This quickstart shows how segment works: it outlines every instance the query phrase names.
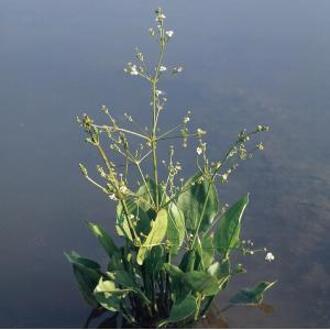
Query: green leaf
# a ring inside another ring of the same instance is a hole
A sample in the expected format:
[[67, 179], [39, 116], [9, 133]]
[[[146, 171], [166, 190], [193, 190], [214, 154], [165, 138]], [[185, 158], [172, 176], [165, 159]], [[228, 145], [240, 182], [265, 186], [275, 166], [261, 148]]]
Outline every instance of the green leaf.
[[217, 278], [219, 282], [219, 286], [220, 290], [224, 289], [227, 285], [232, 276], [231, 271], [231, 267], [229, 259], [224, 259], [220, 262], [222, 263], [216, 262], [215, 262], [211, 265], [209, 267], [207, 271], [209, 274]]
[[230, 303], [234, 304], [247, 305], [252, 305], [261, 304], [263, 300], [264, 293], [276, 283], [276, 281], [272, 282], [264, 281], [259, 283], [256, 287], [252, 288], [247, 288], [243, 289], [235, 295], [230, 299]]
[[219, 289], [219, 283], [217, 278], [206, 272], [198, 271], [191, 271], [193, 272], [186, 273], [184, 274], [184, 278], [185, 280], [192, 289], [197, 293], [207, 296], [212, 296], [218, 293]]
[[165, 324], [168, 323], [174, 323], [185, 320], [186, 319], [191, 316], [195, 313], [197, 309], [197, 305], [195, 297], [189, 294], [180, 303], [176, 303], [172, 306], [169, 317], [165, 322]]
[[79, 255], [74, 251], [70, 253], [65, 253], [65, 255], [73, 267], [73, 271], [81, 293], [87, 303], [95, 307], [99, 304], [98, 303], [93, 294], [94, 289], [98, 283], [101, 276], [100, 267], [97, 263], [89, 259], [84, 258]]
[[147, 252], [149, 251], [155, 246], [159, 245], [165, 237], [167, 229], [167, 225], [168, 219], [167, 212], [165, 209], [161, 209], [157, 214], [156, 218], [152, 223], [151, 230], [143, 244], [140, 247], [137, 256], [137, 264], [142, 265], [145, 258]]
[[103, 307], [111, 311], [115, 312], [120, 310], [120, 304], [122, 299], [126, 296], [129, 291], [130, 290], [125, 290], [119, 289], [116, 287], [115, 282], [107, 280], [103, 281], [102, 277], [101, 277], [94, 291], [94, 296], [98, 303]]
[[170, 253], [173, 254], [177, 254], [179, 250], [183, 243], [185, 235], [185, 222], [183, 212], [177, 207], [175, 203], [170, 203], [168, 209], [168, 220], [167, 235], [166, 233], [167, 239], [171, 244], [170, 249]]
[[[137, 194], [139, 196], [143, 197], [143, 200], [140, 201], [139, 202], [141, 207], [148, 209], [153, 205], [155, 205], [157, 196], [157, 192], [158, 194], [158, 198], [159, 204], [163, 198], [163, 202], [167, 200], [168, 198], [165, 193], [164, 188], [160, 185], [158, 185], [158, 190], [156, 184], [154, 180], [147, 176], [146, 180], [146, 184], [144, 184], [138, 189]], [[144, 199], [147, 203], [143, 201]]]
[[103, 247], [109, 256], [111, 258], [115, 253], [119, 253], [119, 250], [112, 240], [110, 236], [105, 232], [103, 228], [99, 225], [90, 222], [89, 221], [88, 226], [92, 233], [96, 236]]
[[[218, 211], [219, 206], [217, 192], [215, 185], [213, 183], [209, 183], [206, 179], [201, 181], [201, 175], [199, 174], [188, 180], [183, 189], [186, 187], [191, 186], [187, 190], [181, 193], [178, 198], [177, 206], [183, 211], [186, 223], [187, 230], [194, 233], [198, 226], [198, 224], [201, 220], [200, 229], [199, 227], [200, 232], [205, 231], [212, 223]], [[191, 185], [192, 182], [197, 181], [198, 181]], [[206, 202], [206, 208], [203, 207]]]
[[166, 271], [170, 276], [171, 290], [171, 295], [173, 300], [177, 303], [181, 302], [187, 295], [190, 291], [190, 287], [186, 284], [184, 277], [185, 273], [178, 267], [172, 264], [166, 263], [168, 264], [164, 264], [164, 267]]
[[183, 278], [184, 274], [184, 272], [178, 267], [172, 264], [168, 263], [167, 262], [164, 266], [165, 270], [173, 277], [179, 277]]
[[121, 256], [121, 253], [115, 253], [117, 254], [113, 254], [109, 261], [107, 269], [110, 271], [125, 270], [125, 266]]
[[221, 217], [219, 225], [216, 231], [214, 240], [217, 251], [224, 256], [227, 257], [229, 252], [240, 245], [240, 235], [241, 221], [244, 211], [247, 206], [249, 202], [249, 194], [247, 194], [244, 196], [230, 208], [226, 211], [222, 217]]
[[135, 280], [128, 272], [124, 271], [115, 271], [113, 272], [108, 272], [107, 274], [112, 281], [125, 289], [128, 289], [135, 292], [142, 297], [142, 298], [146, 303], [150, 303], [149, 299], [148, 299], [140, 289]]
[[197, 251], [200, 257], [202, 263], [202, 267], [204, 271], [206, 269], [210, 266], [214, 259], [214, 255], [215, 251], [213, 235], [212, 234], [208, 236], [205, 236], [197, 241], [198, 242], [197, 247]]
[[[153, 210], [145, 208], [137, 199], [133, 198], [127, 198], [125, 201], [129, 215], [133, 216], [133, 220], [136, 221], [136, 231], [138, 234], [142, 233], [146, 235], [150, 230], [151, 220], [155, 217], [155, 213]], [[126, 236], [129, 240], [133, 241], [133, 239], [129, 227], [126, 214], [123, 209], [123, 208], [120, 202], [117, 206], [116, 227], [117, 232], [119, 236]]]

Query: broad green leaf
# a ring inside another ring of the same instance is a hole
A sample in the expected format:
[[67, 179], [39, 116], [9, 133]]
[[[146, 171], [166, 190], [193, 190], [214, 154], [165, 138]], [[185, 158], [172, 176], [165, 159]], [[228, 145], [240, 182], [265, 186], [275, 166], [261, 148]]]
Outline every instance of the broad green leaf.
[[166, 263], [168, 264], [164, 264], [164, 267], [166, 271], [170, 276], [171, 290], [171, 295], [173, 300], [177, 303], [181, 302], [187, 295], [190, 291], [190, 287], [186, 284], [184, 277], [184, 272], [178, 267], [172, 264]]
[[124, 271], [115, 271], [113, 272], [108, 272], [107, 274], [112, 281], [124, 289], [128, 289], [135, 292], [142, 297], [145, 301], [146, 303], [150, 303], [150, 302], [146, 297], [137, 284], [134, 279], [128, 272]]
[[134, 289], [138, 287], [131, 275], [125, 271], [114, 271], [112, 272], [108, 272], [107, 274], [111, 280], [112, 280], [119, 285], [125, 287], [123, 288], [127, 288]]
[[217, 251], [224, 256], [227, 257], [229, 252], [233, 249], [239, 246], [240, 242], [240, 237], [241, 221], [244, 211], [247, 206], [249, 202], [249, 195], [247, 194], [244, 196], [230, 208], [226, 211], [222, 217], [221, 216], [220, 222], [216, 231], [214, 240]]
[[166, 233], [167, 239], [171, 244], [170, 249], [170, 253], [173, 254], [177, 254], [179, 250], [183, 243], [185, 235], [185, 222], [183, 212], [177, 207], [175, 203], [170, 203], [168, 209], [168, 220], [167, 235]]
[[197, 244], [197, 251], [200, 257], [202, 265], [202, 269], [204, 270], [208, 268], [210, 266], [214, 259], [214, 254], [215, 252], [213, 235], [211, 234], [212, 235], [205, 236], [200, 239], [198, 239]]
[[112, 240], [110, 236], [105, 232], [103, 228], [99, 225], [90, 222], [89, 221], [88, 226], [91, 231], [99, 240], [99, 241], [109, 256], [111, 258], [114, 254], [119, 252], [119, 250]]
[[65, 255], [73, 267], [73, 271], [78, 284], [78, 286], [86, 302], [92, 306], [96, 307], [98, 304], [93, 294], [94, 289], [98, 283], [101, 276], [100, 267], [97, 263], [89, 259], [84, 258], [80, 256], [75, 252], [65, 253]]
[[111, 311], [115, 312], [120, 310], [120, 304], [122, 299], [126, 296], [129, 291], [130, 290], [125, 290], [119, 289], [116, 287], [115, 282], [108, 280], [103, 281], [102, 277], [101, 277], [94, 291], [94, 296], [98, 303], [103, 307]]
[[276, 283], [276, 281], [272, 282], [264, 281], [259, 283], [256, 287], [252, 288], [247, 288], [243, 289], [231, 298], [230, 303], [234, 304], [247, 305], [254, 305], [262, 303], [263, 299], [264, 293]]
[[[217, 192], [215, 185], [212, 183], [210, 183], [206, 180], [200, 181], [201, 176], [198, 174], [188, 180], [183, 189], [187, 186], [187, 190], [181, 193], [178, 198], [177, 206], [183, 211], [185, 219], [186, 225], [188, 231], [194, 233], [198, 226], [200, 221], [200, 226], [199, 231], [202, 232], [206, 230], [210, 225], [213, 221], [218, 211], [219, 206]], [[196, 180], [198, 181], [192, 185], [190, 184]]]
[[121, 298], [115, 295], [113, 295], [105, 293], [94, 293], [94, 296], [96, 300], [101, 306], [110, 311], [115, 312], [119, 311], [120, 309]]
[[211, 265], [209, 267], [207, 271], [209, 274], [217, 278], [219, 282], [219, 287], [220, 289], [224, 289], [227, 285], [232, 275], [231, 272], [230, 262], [229, 259], [224, 259], [220, 262], [222, 263], [216, 262], [215, 262]]
[[117, 254], [113, 254], [109, 261], [107, 269], [110, 271], [125, 270], [125, 268], [121, 255], [121, 253], [115, 253]]
[[157, 214], [156, 219], [152, 222], [151, 229], [146, 239], [140, 247], [137, 256], [137, 264], [142, 265], [145, 258], [147, 252], [151, 250], [154, 247], [160, 244], [164, 238], [166, 234], [168, 218], [166, 209], [161, 209]]
[[[144, 209], [140, 204], [137, 199], [131, 198], [127, 198], [125, 201], [129, 215], [132, 216], [134, 221], [136, 221], [136, 227], [135, 229], [138, 234], [142, 233], [146, 235], [150, 230], [150, 225], [151, 221], [155, 216], [155, 212], [150, 209]], [[128, 239], [132, 241], [132, 238], [128, 223], [127, 216], [122, 207], [121, 202], [117, 205], [116, 228], [118, 235], [127, 237]]]
[[178, 267], [172, 264], [167, 263], [163, 265], [165, 269], [172, 277], [182, 277], [184, 276], [184, 272]]
[[186, 298], [179, 303], [174, 304], [171, 309], [169, 317], [166, 321], [166, 323], [173, 323], [185, 320], [191, 316], [196, 312], [197, 308], [196, 298], [190, 294], [186, 296]]
[[207, 296], [212, 296], [218, 293], [219, 289], [219, 284], [218, 279], [214, 276], [213, 276], [206, 272], [198, 271], [191, 271], [193, 272], [185, 273], [184, 275], [184, 279], [193, 290], [197, 293]]

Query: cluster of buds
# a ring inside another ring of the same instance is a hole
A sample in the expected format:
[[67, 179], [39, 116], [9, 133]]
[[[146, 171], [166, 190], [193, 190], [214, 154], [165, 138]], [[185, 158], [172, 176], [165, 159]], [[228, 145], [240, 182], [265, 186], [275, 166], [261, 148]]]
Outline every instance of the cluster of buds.
[[155, 10], [156, 18], [157, 19], [155, 19], [157, 23], [163, 23], [163, 22], [166, 18], [166, 17], [163, 12], [162, 8], [158, 8]]
[[139, 66], [135, 65], [137, 64], [133, 64], [130, 62], [129, 61], [127, 65], [124, 69], [124, 72], [130, 75], [135, 76], [139, 75], [143, 72], [143, 68]]

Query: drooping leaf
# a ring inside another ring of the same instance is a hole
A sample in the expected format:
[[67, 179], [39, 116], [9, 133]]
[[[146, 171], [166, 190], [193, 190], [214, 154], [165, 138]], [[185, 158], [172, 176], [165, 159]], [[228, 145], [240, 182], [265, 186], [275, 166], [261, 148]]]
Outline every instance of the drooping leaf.
[[142, 265], [145, 258], [147, 252], [151, 250], [154, 247], [160, 244], [164, 238], [166, 234], [168, 219], [167, 212], [165, 209], [161, 209], [157, 214], [156, 219], [152, 222], [151, 229], [146, 239], [140, 247], [137, 256], [137, 264]]
[[184, 274], [184, 279], [193, 290], [197, 293], [207, 296], [212, 296], [218, 293], [219, 289], [219, 282], [217, 278], [206, 272], [200, 271], [193, 271]]
[[249, 202], [249, 195], [247, 194], [244, 196], [230, 208], [225, 212], [221, 219], [215, 234], [214, 240], [215, 246], [218, 252], [227, 258], [229, 252], [233, 249], [239, 246], [240, 242], [240, 237], [241, 221], [244, 211], [247, 206]]
[[189, 294], [180, 303], [176, 303], [172, 306], [169, 317], [166, 321], [165, 323], [173, 323], [185, 320], [191, 316], [196, 312], [197, 308], [196, 298], [193, 296]]
[[119, 253], [119, 250], [112, 240], [111, 238], [100, 225], [90, 222], [89, 221], [88, 226], [91, 231], [99, 240], [101, 244], [109, 256], [111, 258], [115, 253]]
[[84, 258], [79, 255], [74, 251], [70, 253], [65, 253], [65, 255], [73, 267], [73, 271], [80, 291], [84, 298], [87, 303], [95, 307], [98, 305], [98, 304], [93, 294], [94, 289], [98, 283], [101, 276], [100, 266], [95, 262], [89, 259]]
[[243, 289], [235, 295], [230, 299], [230, 303], [234, 304], [245, 305], [254, 305], [262, 303], [264, 295], [265, 292], [273, 286], [276, 282], [276, 281], [272, 282], [264, 281], [259, 283], [256, 287], [252, 288], [247, 288]]
[[212, 234], [203, 237], [197, 241], [197, 251], [200, 257], [202, 266], [202, 269], [205, 270], [210, 266], [214, 259], [215, 250], [214, 243], [213, 235]]
[[183, 243], [185, 235], [185, 222], [183, 212], [177, 207], [175, 203], [170, 203], [168, 207], [168, 220], [167, 235], [166, 233], [167, 239], [171, 244], [170, 249], [170, 253], [173, 254], [177, 254], [179, 250]]
[[[200, 221], [199, 231], [202, 232], [208, 228], [213, 221], [218, 211], [219, 206], [217, 192], [215, 185], [205, 180], [201, 180], [200, 173], [187, 181], [183, 189], [187, 186], [187, 190], [181, 193], [178, 198], [177, 206], [183, 211], [188, 232], [195, 232]], [[195, 182], [194, 185], [190, 183]]]

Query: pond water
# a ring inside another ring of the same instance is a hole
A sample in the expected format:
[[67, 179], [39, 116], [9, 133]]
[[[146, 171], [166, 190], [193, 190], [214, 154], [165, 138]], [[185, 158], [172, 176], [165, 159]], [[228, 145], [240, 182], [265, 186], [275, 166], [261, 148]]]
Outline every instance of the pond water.
[[[90, 312], [77, 291], [70, 266], [64, 258], [63, 252], [73, 249], [86, 256], [105, 259], [101, 249], [85, 227], [85, 220], [92, 220], [113, 228], [113, 206], [81, 177], [76, 165], [80, 160], [92, 166], [98, 161], [96, 155], [83, 141], [82, 135], [74, 120], [76, 113], [96, 114], [101, 104], [107, 104], [118, 114], [127, 111], [143, 121], [147, 118], [148, 98], [144, 83], [125, 76], [121, 70], [133, 56], [136, 45], [152, 55], [155, 49], [146, 32], [153, 21], [153, 9], [160, 4], [166, 11], [168, 25], [176, 31], [168, 52], [168, 62], [184, 64], [185, 71], [179, 78], [165, 80], [163, 87], [168, 93], [169, 105], [163, 116], [164, 126], [170, 126], [188, 110], [192, 111], [195, 124], [207, 129], [211, 156], [220, 155], [234, 138], [241, 128], [253, 128], [260, 123], [267, 123], [273, 130], [262, 138], [266, 146], [265, 152], [244, 163], [224, 188], [223, 198], [230, 203], [247, 191], [251, 191], [251, 202], [245, 219], [243, 235], [262, 247], [266, 245], [275, 253], [276, 261], [265, 264], [262, 256], [243, 260], [250, 272], [234, 281], [231, 289], [218, 299], [218, 306], [224, 306], [226, 299], [239, 288], [266, 279], [278, 279], [278, 284], [265, 300], [273, 309], [271, 315], [252, 308], [229, 309], [224, 315], [229, 327], [329, 327], [330, 291], [330, 203], [330, 153], [329, 142], [330, 106], [330, 26], [328, 1], [157, 1], [41, 1], [1, 0], [0, 5], [0, 78], [1, 150], [0, 175], [0, 292], [0, 327], [81, 327]], [[215, 321], [208, 326], [217, 326]]]

